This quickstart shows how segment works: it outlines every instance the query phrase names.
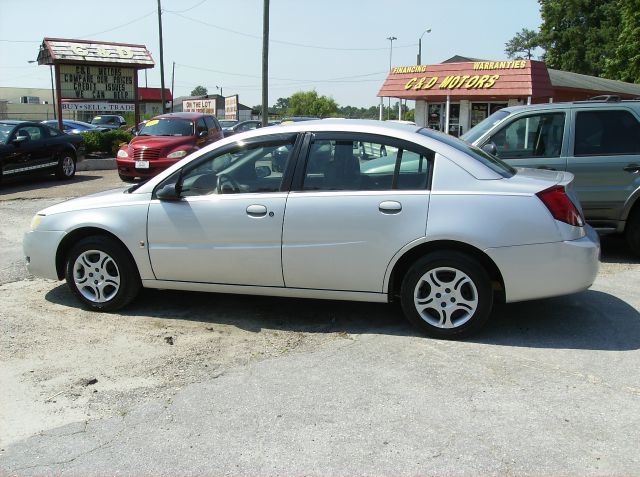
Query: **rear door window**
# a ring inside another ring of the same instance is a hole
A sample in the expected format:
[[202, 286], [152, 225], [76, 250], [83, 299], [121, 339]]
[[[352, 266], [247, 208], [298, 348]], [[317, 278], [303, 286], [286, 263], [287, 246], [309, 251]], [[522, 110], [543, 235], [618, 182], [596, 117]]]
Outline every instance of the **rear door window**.
[[624, 110], [610, 110], [608, 111], [578, 111], [576, 117], [576, 128], [574, 146], [574, 156], [600, 156], [611, 155], [640, 154], [640, 125], [634, 115]]

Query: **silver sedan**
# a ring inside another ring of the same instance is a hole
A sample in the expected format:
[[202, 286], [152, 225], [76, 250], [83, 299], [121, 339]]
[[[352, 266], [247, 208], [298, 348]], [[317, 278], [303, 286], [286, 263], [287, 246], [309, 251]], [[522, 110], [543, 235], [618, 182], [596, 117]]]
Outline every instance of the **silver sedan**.
[[35, 275], [55, 279], [64, 279], [83, 305], [94, 310], [113, 311], [130, 303], [142, 287], [277, 296], [381, 302], [399, 301], [408, 320], [430, 337], [461, 338], [479, 330], [488, 320], [495, 301], [513, 302], [578, 292], [590, 287], [598, 271], [599, 240], [585, 221], [572, 189], [573, 176], [566, 172], [514, 169], [486, 153], [450, 136], [419, 127], [371, 121], [323, 120], [261, 129], [227, 138], [200, 150], [144, 184], [72, 200], [44, 209], [33, 218], [32, 229], [23, 240], [28, 269]]

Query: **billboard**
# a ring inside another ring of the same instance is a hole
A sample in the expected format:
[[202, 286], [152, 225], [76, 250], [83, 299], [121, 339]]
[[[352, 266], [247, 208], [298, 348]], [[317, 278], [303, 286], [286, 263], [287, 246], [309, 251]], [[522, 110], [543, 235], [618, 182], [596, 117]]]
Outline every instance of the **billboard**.
[[234, 120], [239, 120], [238, 113], [238, 95], [232, 95], [234, 96], [225, 97], [225, 119]]
[[214, 98], [212, 99], [184, 100], [183, 100], [182, 104], [183, 108], [183, 112], [193, 112], [206, 113], [210, 114], [215, 115], [217, 114], [216, 107], [216, 99]]
[[136, 73], [134, 69], [110, 66], [78, 65], [61, 64], [59, 68], [61, 98], [68, 99], [134, 101], [134, 77]]

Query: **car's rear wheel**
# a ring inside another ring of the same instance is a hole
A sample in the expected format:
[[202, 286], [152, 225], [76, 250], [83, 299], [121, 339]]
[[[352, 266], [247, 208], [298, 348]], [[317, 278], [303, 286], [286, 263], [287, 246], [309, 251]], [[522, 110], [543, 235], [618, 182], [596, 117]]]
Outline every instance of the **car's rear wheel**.
[[76, 172], [76, 161], [75, 156], [70, 151], [65, 151], [59, 155], [58, 160], [58, 164], [56, 170], [56, 178], [63, 180], [67, 180], [73, 178]]
[[402, 282], [401, 301], [404, 314], [411, 323], [427, 335], [437, 338], [454, 339], [466, 337], [478, 331], [487, 321], [490, 315], [493, 303], [493, 296], [490, 277], [481, 265], [470, 256], [454, 251], [430, 253], [419, 260], [409, 269]]
[[139, 275], [135, 265], [123, 245], [111, 238], [103, 236], [93, 236], [81, 240], [73, 247], [67, 257], [65, 272], [65, 276], [68, 286], [84, 305], [93, 310], [102, 311], [111, 311], [119, 309], [131, 302], [137, 294], [141, 286]]
[[632, 212], [628, 218], [625, 233], [626, 239], [629, 246], [633, 253], [640, 256], [640, 204], [637, 204]]

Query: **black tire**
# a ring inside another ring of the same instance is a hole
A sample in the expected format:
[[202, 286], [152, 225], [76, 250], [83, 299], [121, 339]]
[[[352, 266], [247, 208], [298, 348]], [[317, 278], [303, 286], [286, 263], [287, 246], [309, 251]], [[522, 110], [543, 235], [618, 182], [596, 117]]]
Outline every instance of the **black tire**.
[[[467, 337], [479, 331], [489, 319], [493, 304], [493, 295], [490, 277], [482, 266], [468, 255], [454, 251], [432, 252], [421, 258], [409, 269], [402, 282], [401, 295], [401, 304], [406, 318], [423, 333], [434, 338], [447, 339], [459, 339]], [[414, 297], [418, 300], [422, 297], [425, 307], [419, 312]]]
[[80, 240], [68, 253], [65, 266], [65, 276], [68, 286], [76, 296], [88, 309], [98, 311], [114, 311], [127, 305], [135, 298], [141, 288], [141, 284], [138, 271], [128, 252], [120, 242], [105, 236], [92, 236]]
[[627, 222], [625, 229], [625, 234], [627, 242], [632, 252], [636, 255], [640, 256], [640, 204], [637, 204], [634, 209], [629, 216]]
[[119, 173], [119, 177], [121, 181], [129, 183], [133, 183], [135, 182], [135, 178], [133, 177], [125, 176]]
[[58, 164], [56, 167], [56, 177], [61, 180], [67, 180], [71, 179], [75, 176], [76, 170], [76, 159], [74, 154], [70, 151], [64, 151], [58, 155]]

